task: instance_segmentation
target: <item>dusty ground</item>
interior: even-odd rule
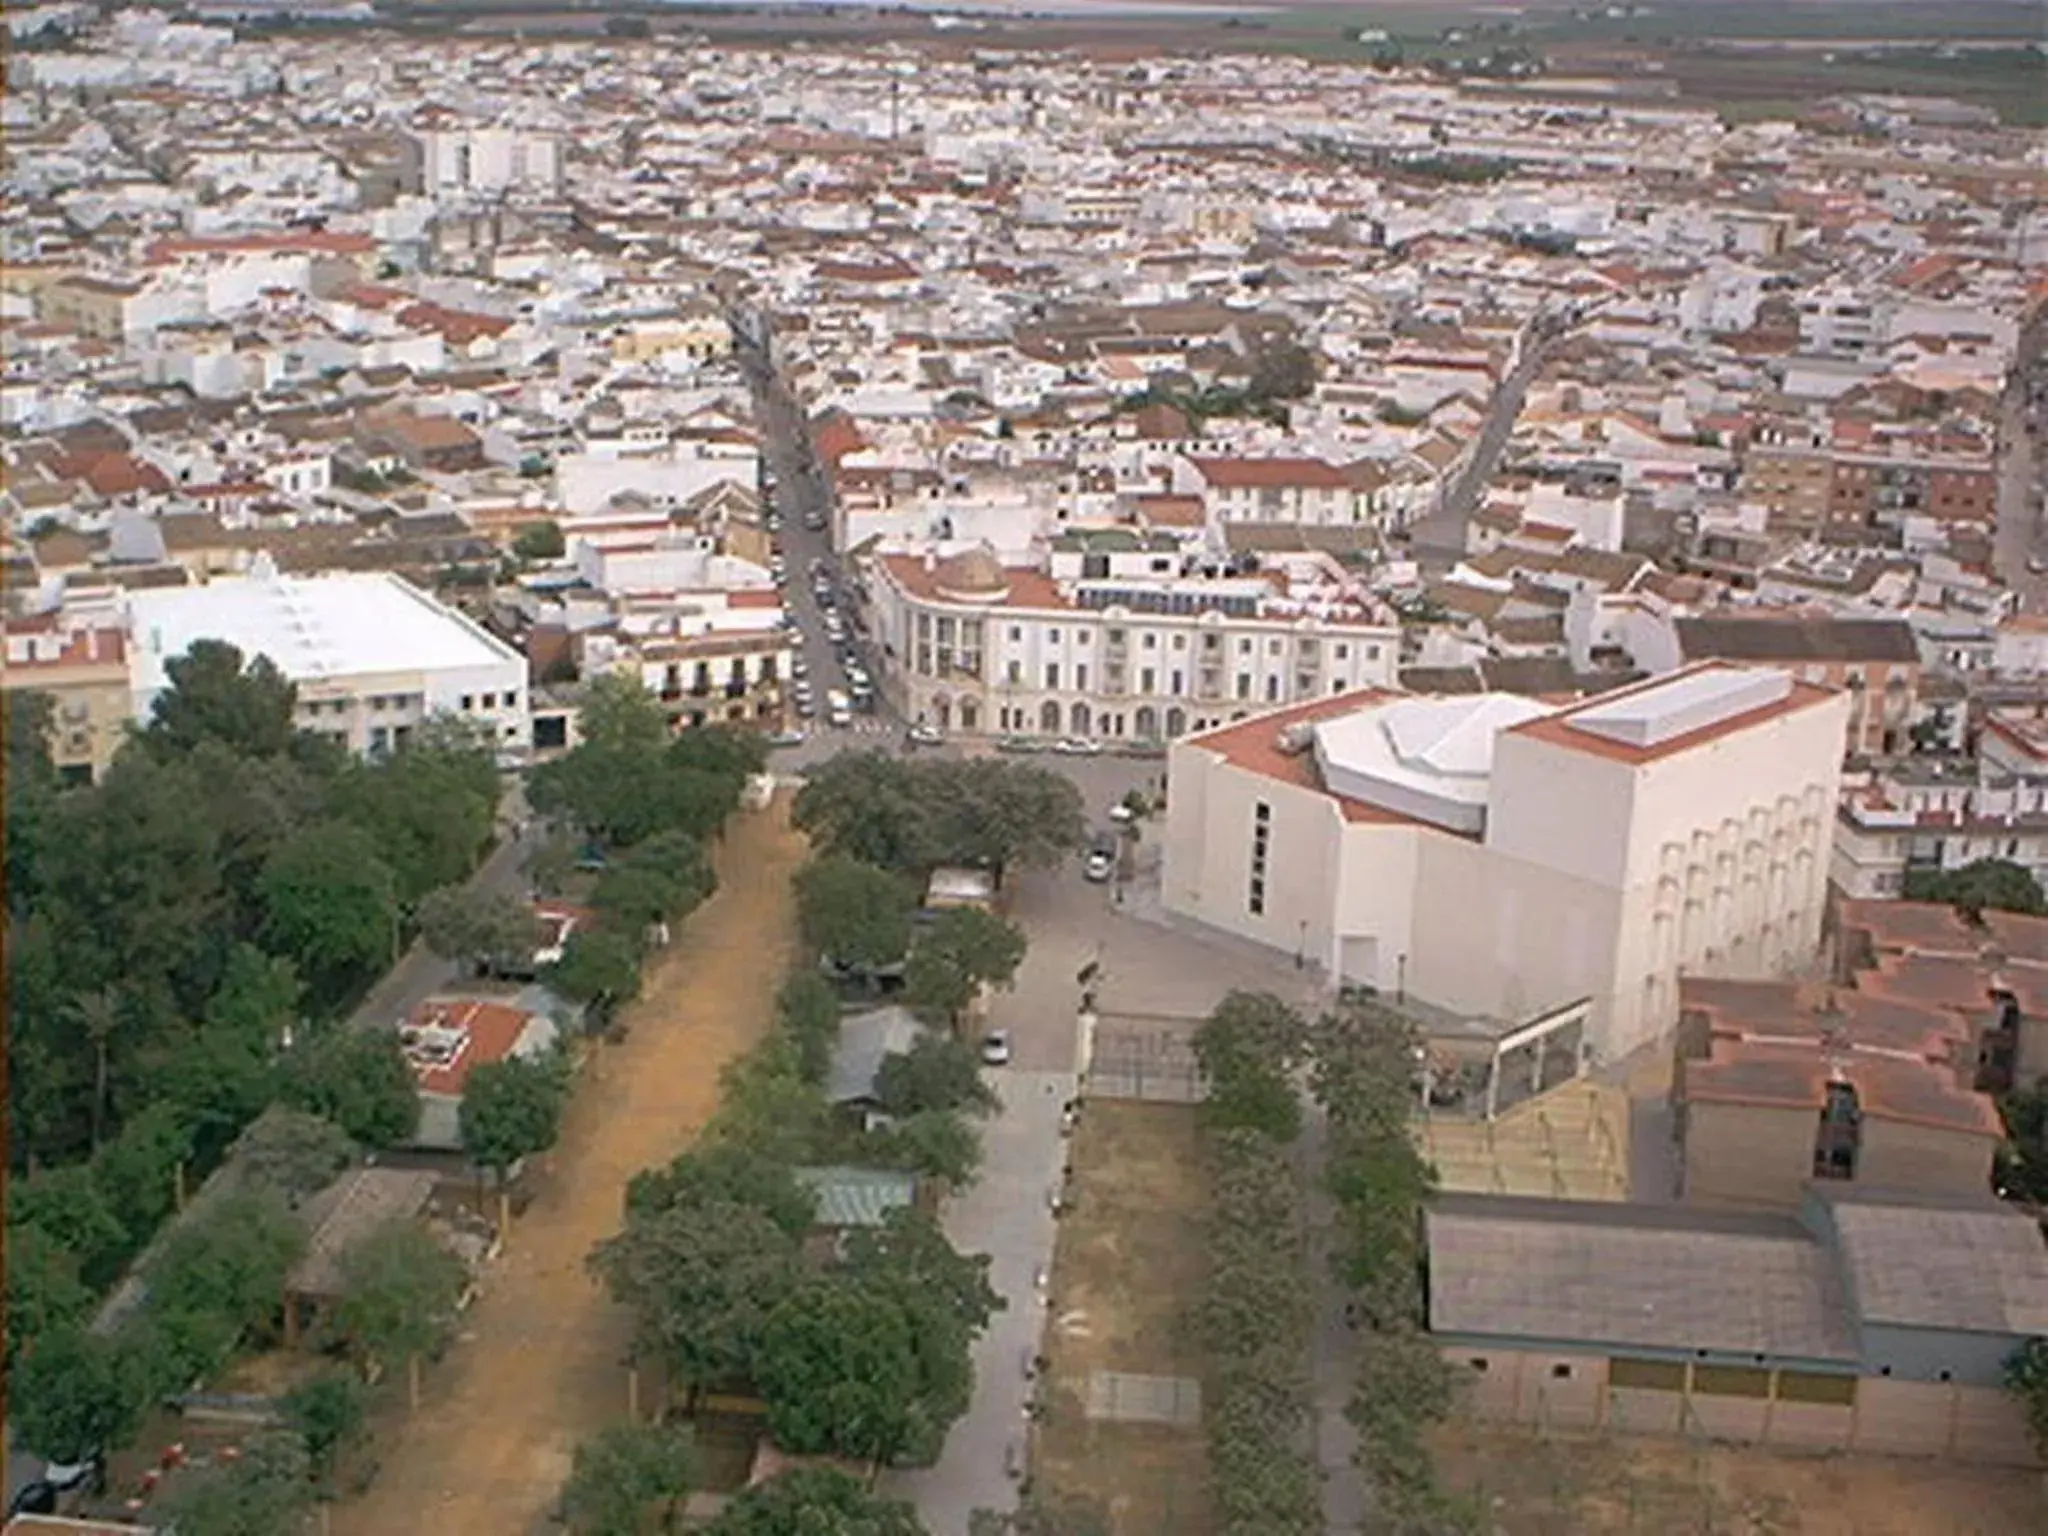
[[[380,1470],[366,1497],[336,1509],[333,1536],[389,1536],[418,1531],[443,1536],[514,1536],[543,1527],[579,1439],[625,1412],[627,1322],[586,1274],[585,1259],[594,1244],[617,1229],[627,1178],[682,1151],[713,1111],[720,1068],[755,1042],[768,1025],[773,994],[795,940],[788,879],[803,856],[803,841],[788,827],[786,798],[770,812],[736,817],[717,858],[720,891],[686,923],[654,969],[623,1044],[599,1049],[579,1085],[561,1143],[465,1324],[463,1338],[428,1376],[422,1408],[385,1439]]]
[[[1197,1377],[1202,1363],[1184,1320],[1184,1309],[1205,1280],[1202,1225],[1208,1200],[1192,1106],[1091,1099],[1074,1138],[1076,1207],[1061,1223],[1051,1280],[1048,1409],[1035,1445],[1033,1475],[1050,1493],[1101,1500],[1112,1511],[1114,1536],[1205,1536],[1210,1529],[1203,1439],[1199,1430],[1090,1422],[1082,1412],[1088,1374],[1099,1369]]]
[[[1506,1536],[2009,1536],[2048,1529],[2048,1497],[2038,1474],[1874,1457],[1800,1457],[1729,1445],[1700,1445],[1653,1439],[1539,1437],[1510,1429],[1453,1423],[1439,1434],[1439,1466],[1452,1486],[1483,1488],[1493,1495],[1495,1528]]]

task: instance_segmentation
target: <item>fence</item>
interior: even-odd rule
[[[1168,1015],[1104,1015],[1096,1022],[1086,1084],[1088,1096],[1158,1102],[1197,1103],[1206,1097],[1207,1087],[1192,1048],[1192,1035],[1200,1019]]]

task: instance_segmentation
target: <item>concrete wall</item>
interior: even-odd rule
[[[1863,1120],[1856,1181],[1877,1188],[1979,1197],[1988,1187],[1996,1142],[1988,1136],[1868,1117]]]
[[[1699,1102],[1685,1105],[1682,1156],[1683,1197],[1691,1204],[1798,1210],[1811,1177],[1818,1113],[1809,1109]]]
[[[1949,1329],[1904,1328],[1866,1322],[1863,1329],[1863,1351],[1871,1369],[1894,1380],[1941,1384],[1953,1381],[1962,1385],[2001,1388],[2005,1363],[2024,1341],[2014,1336]]]
[[[1528,1350],[1449,1343],[1442,1350],[1460,1387],[1463,1410],[1481,1419],[1519,1423],[1545,1430],[1587,1430],[1712,1438],[1811,1452],[1843,1451],[1946,1458],[1988,1464],[2030,1467],[2041,1465],[2017,1402],[2002,1389],[1953,1383],[1912,1382],[1873,1376],[1854,1377],[1850,1402],[1806,1400],[1801,1384],[1840,1380],[1789,1370],[1658,1362],[1684,1374],[1683,1390],[1613,1385],[1618,1364],[1601,1355],[1536,1348]],[[1708,1384],[1745,1390],[1697,1390]]]

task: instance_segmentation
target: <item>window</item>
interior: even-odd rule
[[[1009,636],[1010,641],[1014,643],[1021,643],[1023,636],[1023,632],[1021,626],[1014,625],[1010,627]]]
[[[1268,656],[1279,656],[1282,651],[1282,642],[1277,636],[1268,640]]]
[[[1366,661],[1377,662],[1380,658],[1381,646],[1374,644],[1365,647],[1365,657]]]
[[[496,704],[496,695],[493,693],[487,693],[481,696],[481,707],[486,710],[493,709]]]
[[[516,691],[503,694],[502,701],[505,708],[513,709],[518,707],[518,695]]]
[[[1077,663],[1075,669],[1075,681],[1074,685],[1077,690],[1085,691],[1088,686],[1088,667],[1086,663]]]
[[[1141,644],[1144,649],[1151,650],[1157,648],[1157,634],[1148,631],[1142,636]]]
[[[1107,643],[1114,645],[1121,645],[1125,643],[1126,633],[1123,628],[1111,627],[1104,632]]]
[[[1007,681],[1013,685],[1021,683],[1021,662],[1012,658],[1007,665]]]
[[[463,711],[472,711],[475,707],[475,699],[473,695],[462,695],[460,702],[460,706]]]
[[[1271,807],[1267,802],[1257,802],[1254,808],[1254,824],[1247,906],[1251,915],[1263,915],[1265,908],[1266,880],[1271,830]]]
[[[1047,635],[1047,643],[1054,645],[1060,644],[1061,639],[1061,630],[1057,627],[1048,628]]]
[[[1060,685],[1060,666],[1057,662],[1045,664],[1045,688],[1050,689],[1058,689]]]
[[[1572,1366],[1567,1363],[1554,1363],[1551,1368],[1550,1374],[1553,1379],[1568,1380],[1572,1378]]]
[[[1186,635],[1177,633],[1173,637],[1173,644],[1172,648],[1176,651],[1184,651],[1186,648]]]
[[[1345,643],[1340,643],[1335,646],[1335,658],[1339,661],[1349,660],[1350,649],[1349,645]]]
[[[1468,1367],[1476,1374],[1486,1374],[1489,1368],[1489,1361],[1483,1357],[1472,1357],[1467,1362]]]
[[[1248,700],[1251,696],[1251,675],[1241,672],[1235,675],[1235,696],[1240,700]]]
[[[1241,637],[1238,642],[1238,651],[1240,655],[1250,655],[1253,648],[1251,639],[1247,637]]]

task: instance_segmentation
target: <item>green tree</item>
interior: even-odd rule
[[[467,1078],[459,1111],[459,1126],[463,1149],[479,1167],[491,1170],[502,1186],[511,1168],[526,1156],[551,1148],[557,1139],[568,1094],[568,1072],[565,1060],[556,1052],[543,1057],[511,1056],[476,1066]]]
[[[629,1209],[623,1232],[599,1245],[589,1261],[614,1300],[634,1313],[638,1348],[643,1356],[661,1360],[682,1381],[693,1386],[717,1386],[750,1380],[766,1320],[801,1281],[804,1270],[798,1238],[765,1210],[719,1199],[698,1199],[691,1202]]]
[[[630,934],[614,926],[584,926],[571,932],[561,959],[548,973],[548,984],[566,999],[596,1006],[602,1011],[632,1000],[639,993],[641,981],[641,955],[638,941]]]
[[[1248,393],[1257,400],[1295,400],[1304,398],[1314,391],[1320,371],[1316,354],[1298,342],[1290,338],[1273,340],[1254,350]]]
[[[957,1112],[932,1110],[916,1113],[869,1134],[867,1154],[884,1166],[896,1168],[961,1188],[973,1183],[984,1156],[982,1138],[977,1127]]]
[[[93,1290],[103,1289],[116,1279],[136,1243],[131,1232],[122,1224],[88,1164],[74,1164],[42,1171],[11,1183],[8,1192],[8,1221],[34,1227],[76,1257],[85,1284]]]
[[[710,1130],[714,1140],[741,1145],[769,1160],[797,1166],[818,1156],[829,1140],[833,1127],[829,1110],[815,1083],[804,1077],[805,1064],[795,1040],[777,1033],[752,1052],[731,1062],[721,1076],[721,1104]]]
[[[912,1004],[956,1021],[984,985],[1009,986],[1026,952],[1026,936],[1012,923],[982,908],[967,906],[946,909],[927,929],[912,952],[906,972],[906,996]]]
[[[816,1194],[796,1179],[789,1165],[760,1156],[745,1146],[712,1140],[679,1155],[664,1168],[644,1170],[629,1181],[625,1200],[629,1214],[650,1215],[672,1209],[724,1204],[745,1206],[760,1211],[792,1238],[801,1237],[813,1225],[816,1215]]]
[[[10,1371],[19,1351],[35,1341],[84,1322],[93,1298],[79,1278],[79,1258],[55,1238],[33,1223],[11,1219],[5,1233],[6,1360]]]
[[[73,1326],[40,1337],[20,1356],[8,1382],[8,1425],[27,1448],[53,1462],[78,1463],[126,1444],[139,1424],[142,1402],[128,1357],[116,1342]]]
[[[329,997],[338,996],[353,980],[396,956],[399,918],[395,880],[370,834],[348,823],[330,821],[307,828],[271,858],[261,877],[265,936]]]
[[[90,1043],[94,1054],[94,1083],[91,1118],[91,1142],[94,1152],[98,1150],[102,1137],[102,1124],[107,1095],[109,1054],[111,1043],[122,1022],[125,1001],[117,988],[101,987],[78,995],[73,1004],[73,1016],[81,1032]]]
[[[313,1500],[309,1458],[300,1435],[272,1430],[254,1437],[236,1461],[207,1468],[176,1484],[163,1499],[163,1514],[172,1529],[214,1536],[285,1536],[300,1529]]]
[[[910,764],[878,752],[843,752],[809,770],[793,804],[792,818],[822,856],[843,856],[865,864],[910,875],[921,875],[938,861],[931,810]]]
[[[893,1296],[876,1292],[838,1273],[816,1277],[789,1296],[766,1320],[754,1365],[754,1379],[767,1403],[767,1424],[778,1446],[800,1455],[833,1454],[885,1462],[930,1443],[944,1429],[923,1419],[914,1315]]]
[[[158,756],[189,752],[205,741],[217,741],[244,757],[276,756],[292,749],[296,690],[268,657],[258,656],[244,664],[243,654],[230,643],[203,639],[194,642],[184,654],[165,663],[169,686],[153,703],[150,721],[141,739]]]
[[[347,761],[337,778],[333,798],[334,812],[369,836],[391,874],[399,905],[410,907],[438,888],[461,882],[477,867],[492,837],[502,790],[495,762],[496,741],[487,739],[476,722],[441,714],[423,722],[409,745],[378,762]]]
[[[2005,1363],[2003,1376],[2006,1387],[2018,1400],[2028,1422],[2037,1450],[2048,1457],[2048,1337],[2034,1337],[2013,1353]]]
[[[1193,1042],[1196,1057],[1211,1086],[1203,1114],[1216,1127],[1249,1127],[1285,1143],[1294,1140],[1301,1128],[1300,1101],[1291,1076],[1306,1046],[1306,1024],[1300,1015],[1272,995],[1239,992],[1230,993],[1197,1029]]]
[[[414,1367],[421,1356],[436,1354],[452,1331],[469,1278],[463,1263],[425,1228],[412,1220],[396,1219],[373,1231],[343,1253],[340,1264],[344,1290],[332,1319],[337,1333],[368,1359],[389,1365],[403,1361]],[[416,1374],[411,1389],[417,1403]]]
[[[881,1108],[890,1115],[905,1118],[928,1112],[966,1111],[976,1113],[990,1113],[1000,1105],[995,1093],[983,1081],[976,1050],[949,1036],[928,1034],[916,1040],[908,1051],[885,1056],[876,1075],[876,1095]]]
[[[324,1482],[331,1482],[340,1453],[361,1433],[367,1414],[367,1396],[361,1378],[347,1371],[331,1370],[302,1383],[286,1394],[280,1403],[285,1423],[299,1436],[315,1475]]]
[[[119,1135],[103,1149],[92,1165],[94,1179],[115,1217],[129,1233],[138,1236],[152,1232],[176,1204],[178,1170],[193,1151],[189,1132],[174,1104],[159,1101],[127,1119]]]
[[[355,1155],[355,1145],[340,1127],[320,1116],[279,1106],[253,1123],[240,1141],[241,1158],[249,1176],[293,1207],[328,1186]]]
[[[715,890],[715,875],[702,843],[694,833],[672,830],[651,835],[608,865],[597,881],[591,903],[630,932],[661,922],[680,921]]]
[[[527,800],[542,815],[569,821],[613,848],[629,847],[662,832],[684,832],[701,841],[712,837],[737,805],[745,784],[745,763],[759,761],[759,749],[740,743],[734,734],[712,726],[691,730],[670,744],[668,721],[658,702],[633,677],[613,675],[597,678],[586,689],[581,716],[582,741],[569,752],[535,768],[528,781]]]
[[[707,1530],[707,1536],[929,1536],[908,1504],[877,1498],[857,1479],[831,1468],[796,1468],[747,1489],[734,1499]]]
[[[1088,832],[1081,792],[1067,776],[1039,765],[1006,758],[954,759],[926,758],[909,765],[934,818],[932,836],[939,862],[991,869],[999,879],[1011,866],[1050,867],[1086,845]]]
[[[839,1040],[841,1015],[838,997],[829,984],[811,968],[801,968],[791,972],[777,992],[776,1013],[779,1028],[791,1044],[802,1080],[813,1085],[823,1084]]]
[[[560,559],[565,554],[566,544],[560,525],[550,519],[526,526],[516,535],[513,546],[513,554],[522,562],[533,563]]]
[[[450,885],[431,891],[420,901],[415,916],[421,937],[434,953],[484,972],[517,972],[530,963],[541,939],[541,925],[531,906],[510,893],[485,891],[465,885]]]
[[[1951,871],[1929,870],[1908,870],[1902,894],[1908,900],[1948,903],[1973,913],[1986,909],[2002,910],[2038,916],[2048,911],[2040,884],[2025,867],[2004,859],[1982,858]]]
[[[2048,1206],[2048,1078],[2005,1096],[2000,1105],[2006,1133],[1997,1158],[1995,1181],[2002,1193],[2016,1195],[2036,1205]]]
[[[390,1148],[411,1139],[417,1128],[420,1111],[418,1086],[395,1031],[334,1028],[323,1031],[288,1055],[280,1083],[284,1102],[333,1122],[357,1144],[372,1149]]]
[[[578,1536],[641,1536],[650,1510],[658,1505],[662,1532],[674,1531],[697,1475],[694,1447],[687,1429],[678,1426],[626,1423],[611,1425],[576,1447],[571,1473],[563,1490],[562,1505],[570,1530]]]
[[[306,1236],[302,1225],[274,1195],[256,1190],[227,1194],[204,1215],[174,1230],[147,1270],[151,1308],[157,1313],[218,1317],[227,1323],[229,1344],[246,1331],[269,1321],[277,1313],[286,1276],[303,1251]]]
[[[880,967],[901,960],[909,949],[918,893],[908,881],[892,872],[843,855],[831,855],[811,861],[799,871],[795,884],[800,929],[807,945],[845,966]]]

